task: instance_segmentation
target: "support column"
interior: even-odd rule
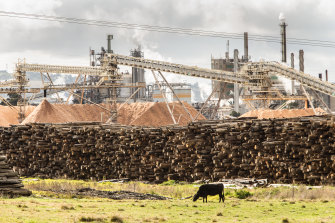
[[[293,80],[291,80],[291,94],[294,95],[295,93],[295,87],[294,89],[295,81]],[[291,53],[291,68],[294,69],[294,53]]]
[[[239,84],[236,84],[235,82],[234,87],[234,110],[239,113]],[[234,51],[234,71],[235,75],[237,75],[238,69],[238,51],[236,48]]]

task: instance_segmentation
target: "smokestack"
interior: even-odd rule
[[[319,73],[319,79],[322,80],[322,73]]]
[[[247,63],[248,59],[248,32],[244,32],[244,61],[246,61]]]
[[[326,81],[328,82],[328,70],[325,70]]]
[[[304,72],[304,51],[303,50],[299,50],[299,71]]]
[[[281,30],[281,40],[282,52],[281,50],[282,54],[282,62],[287,62],[286,55],[287,57],[286,46],[286,28],[287,24],[285,22],[285,18],[283,13],[280,13],[279,17]]]
[[[292,95],[295,94],[295,86],[294,88],[295,85],[294,80],[291,80],[291,91]],[[294,69],[294,53],[291,53],[291,68]]]
[[[111,48],[111,40],[113,39],[113,35],[107,35],[107,53],[113,53],[113,52]]]
[[[227,40],[226,49],[226,53],[225,58],[226,56],[226,61],[229,61],[229,40]]]

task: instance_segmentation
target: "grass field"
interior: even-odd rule
[[[300,186],[294,189],[286,187],[274,188],[242,189],[244,190],[225,189],[226,199],[224,204],[218,202],[218,196],[210,197],[207,204],[199,200],[193,203],[190,199],[182,200],[180,198],[192,195],[197,191],[197,185],[187,184],[183,185],[179,184],[173,185],[170,181],[164,185],[151,185],[133,182],[120,184],[116,183],[101,183],[80,181],[58,180],[48,180],[30,181],[25,180],[24,185],[33,191],[33,196],[26,198],[0,198],[0,222],[335,222],[335,187],[328,187],[309,189],[304,186]],[[144,193],[153,193],[173,198],[163,201],[113,200],[102,198],[95,198],[91,197],[79,198],[68,193],[57,193],[50,190],[71,190],[87,187],[102,190],[129,190]]]

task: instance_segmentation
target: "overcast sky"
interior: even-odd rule
[[[168,0],[68,0],[1,0],[0,5],[0,11],[9,11],[109,21],[208,30],[220,32],[242,33],[246,31],[252,34],[280,36],[279,22],[278,17],[281,12],[285,14],[287,25],[287,37],[334,41],[335,37],[335,0],[292,0],[288,1],[278,0]],[[101,46],[106,46],[106,34],[114,34],[112,45],[115,53],[129,55],[129,50],[141,44],[146,58],[163,60],[202,67],[210,67],[210,58],[223,56],[226,49],[226,39],[152,32],[63,23],[4,17],[0,17],[1,30],[0,41],[0,69],[7,69],[12,70],[17,59],[24,58],[30,63],[43,63],[73,65],[89,65],[89,47],[99,50]],[[328,68],[331,81],[335,81],[335,48],[312,47],[295,45],[288,45],[288,53],[294,52],[297,67],[299,49],[305,49],[305,71],[315,76]],[[276,43],[258,42],[249,41],[249,54],[254,62],[261,59],[281,61],[280,44]],[[233,48],[239,49],[241,55],[243,51],[243,40],[230,40],[230,52],[232,57]]]

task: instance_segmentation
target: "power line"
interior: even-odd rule
[[[34,14],[13,12],[4,11],[0,11],[0,16],[7,17],[29,19],[57,22],[61,22],[77,24],[97,26],[130,29],[135,29],[149,31],[169,33],[189,35],[197,36],[201,36],[221,38],[238,39],[244,39],[243,34],[211,31],[190,29],[186,28],[170,27],[161,26],[145,25],[118,22],[97,20],[91,20],[78,18],[74,18]],[[322,47],[335,48],[335,41],[317,40],[307,39],[291,38],[287,38],[287,43],[290,44],[311,46]],[[249,40],[254,41],[270,42],[275,43],[280,43],[280,37],[263,35],[249,34]]]

